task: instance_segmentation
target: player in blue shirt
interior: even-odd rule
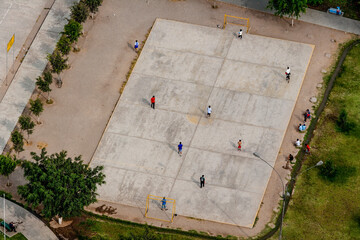
[[[182,153],[183,143],[182,145],[181,141],[178,146],[178,153],[181,157]]]
[[[162,200],[161,199],[162,207],[161,205],[161,210],[165,209],[166,211],[166,200],[164,196]]]
[[[135,51],[137,51],[138,47],[139,47],[139,43],[138,40],[136,40],[134,46]]]

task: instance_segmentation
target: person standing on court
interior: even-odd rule
[[[212,110],[210,104],[207,109],[207,117],[210,117],[211,115]]]
[[[161,210],[167,210],[166,207],[166,200],[164,196],[162,200],[161,199],[162,207],[161,205]]]
[[[139,47],[139,43],[137,39],[134,44],[134,49],[137,53],[137,51]]]
[[[155,97],[154,95],[151,99],[151,108],[155,109]]]
[[[240,139],[238,142],[238,151],[242,151],[241,150],[242,141]]]
[[[291,72],[290,67],[287,67],[287,69],[285,73],[286,77],[286,79],[288,82],[288,84],[290,80],[290,76]]]
[[[205,178],[203,174],[200,178],[200,188],[201,188],[205,186]]]
[[[183,143],[182,145],[181,141],[178,146],[178,153],[181,157],[182,153]]]
[[[238,33],[238,38],[242,39],[242,29],[240,29],[240,31]]]

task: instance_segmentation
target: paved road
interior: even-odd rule
[[[311,9],[307,9],[305,14],[300,17],[299,20],[306,22],[315,24],[343,31],[360,35],[360,21],[353,20],[348,18],[341,17],[323,12]],[[275,12],[265,8],[267,7],[268,0],[256,0],[258,1],[250,0],[221,0],[221,1],[244,7],[261,11],[269,13],[273,13]]]
[[[7,142],[17,122],[34,90],[36,78],[43,72],[47,63],[46,57],[48,53],[52,53],[59,38],[64,25],[67,23],[67,19],[70,15],[70,11],[69,7],[78,0],[56,0],[37,33],[26,56],[22,62],[20,67],[17,72],[0,103],[0,152],[3,152]],[[15,24],[11,21],[5,21],[7,18],[1,23],[0,27],[8,28],[21,29],[22,23],[28,19],[21,15],[21,11],[29,11],[27,7],[25,9],[20,8],[13,11],[12,15],[21,19]],[[1,58],[0,59],[0,66],[3,66]],[[0,32],[0,36],[3,36],[1,30]],[[5,15],[0,13],[0,17]],[[28,36],[24,36],[23,40]]]
[[[40,14],[44,8],[47,0],[26,1],[1,0],[0,3],[0,62],[0,85],[4,81],[6,74],[6,70],[9,70],[12,64],[13,60],[13,49],[14,51],[14,57],[16,57],[20,51],[33,26],[37,21]],[[15,41],[11,49],[8,54],[8,58],[7,61],[8,65],[8,69],[6,69],[6,45],[9,41],[13,35],[15,33]]]
[[[6,211],[5,212],[6,222],[21,222],[17,228],[17,232],[21,232],[27,239],[36,240],[41,240],[48,239],[46,240],[58,239],[56,236],[44,223],[31,213],[18,205],[10,201],[5,200],[5,207]],[[0,198],[0,214],[1,218],[4,218],[4,198]],[[16,235],[12,232],[7,233],[8,236]]]

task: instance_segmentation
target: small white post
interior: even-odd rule
[[[5,193],[3,194],[4,204],[4,221],[3,219],[4,223],[4,233],[3,231],[4,235],[4,239],[6,240],[6,236],[5,231],[6,231],[5,222],[6,224],[5,217]]]
[[[59,216],[58,221],[59,225],[61,225],[63,221],[63,218]]]
[[[7,78],[8,64],[8,56],[7,47],[6,50],[6,64],[5,79],[5,84],[7,87]]]
[[[12,71],[13,75],[14,73],[14,58],[15,60],[14,55],[14,45],[13,48],[13,58]],[[15,42],[15,33],[14,35],[14,44]]]

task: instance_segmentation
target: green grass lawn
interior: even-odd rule
[[[226,238],[218,237],[211,237],[205,233],[198,233],[195,231],[188,231],[188,232],[170,229],[162,228],[157,228],[149,227],[145,225],[114,219],[104,217],[85,213],[83,216],[87,219],[81,222],[75,226],[78,236],[77,236],[80,240],[84,239],[99,240],[107,239],[122,240],[139,240],[143,239],[152,240],[191,240],[214,239],[237,239],[237,238],[230,236]]]
[[[314,165],[319,161],[332,161],[333,167],[324,175],[325,164],[319,168],[311,170],[298,177],[294,194],[284,221],[283,235],[284,239],[339,239],[343,240],[350,239],[360,239],[360,113],[360,47],[358,43],[351,51],[346,58],[341,73],[337,79],[329,98],[328,104],[321,116],[311,143],[312,151],[305,161],[302,170]],[[345,110],[348,114],[347,122],[354,128],[347,133],[341,132],[338,121],[341,110]]]
[[[7,236],[6,239],[13,240],[27,240],[27,238],[21,233],[17,233],[17,234],[10,238]],[[0,231],[1,237],[0,235],[0,240],[4,240],[5,239],[2,231]]]
[[[27,238],[21,233],[17,233],[17,234],[10,238],[6,238],[6,239],[15,240],[27,240]]]

